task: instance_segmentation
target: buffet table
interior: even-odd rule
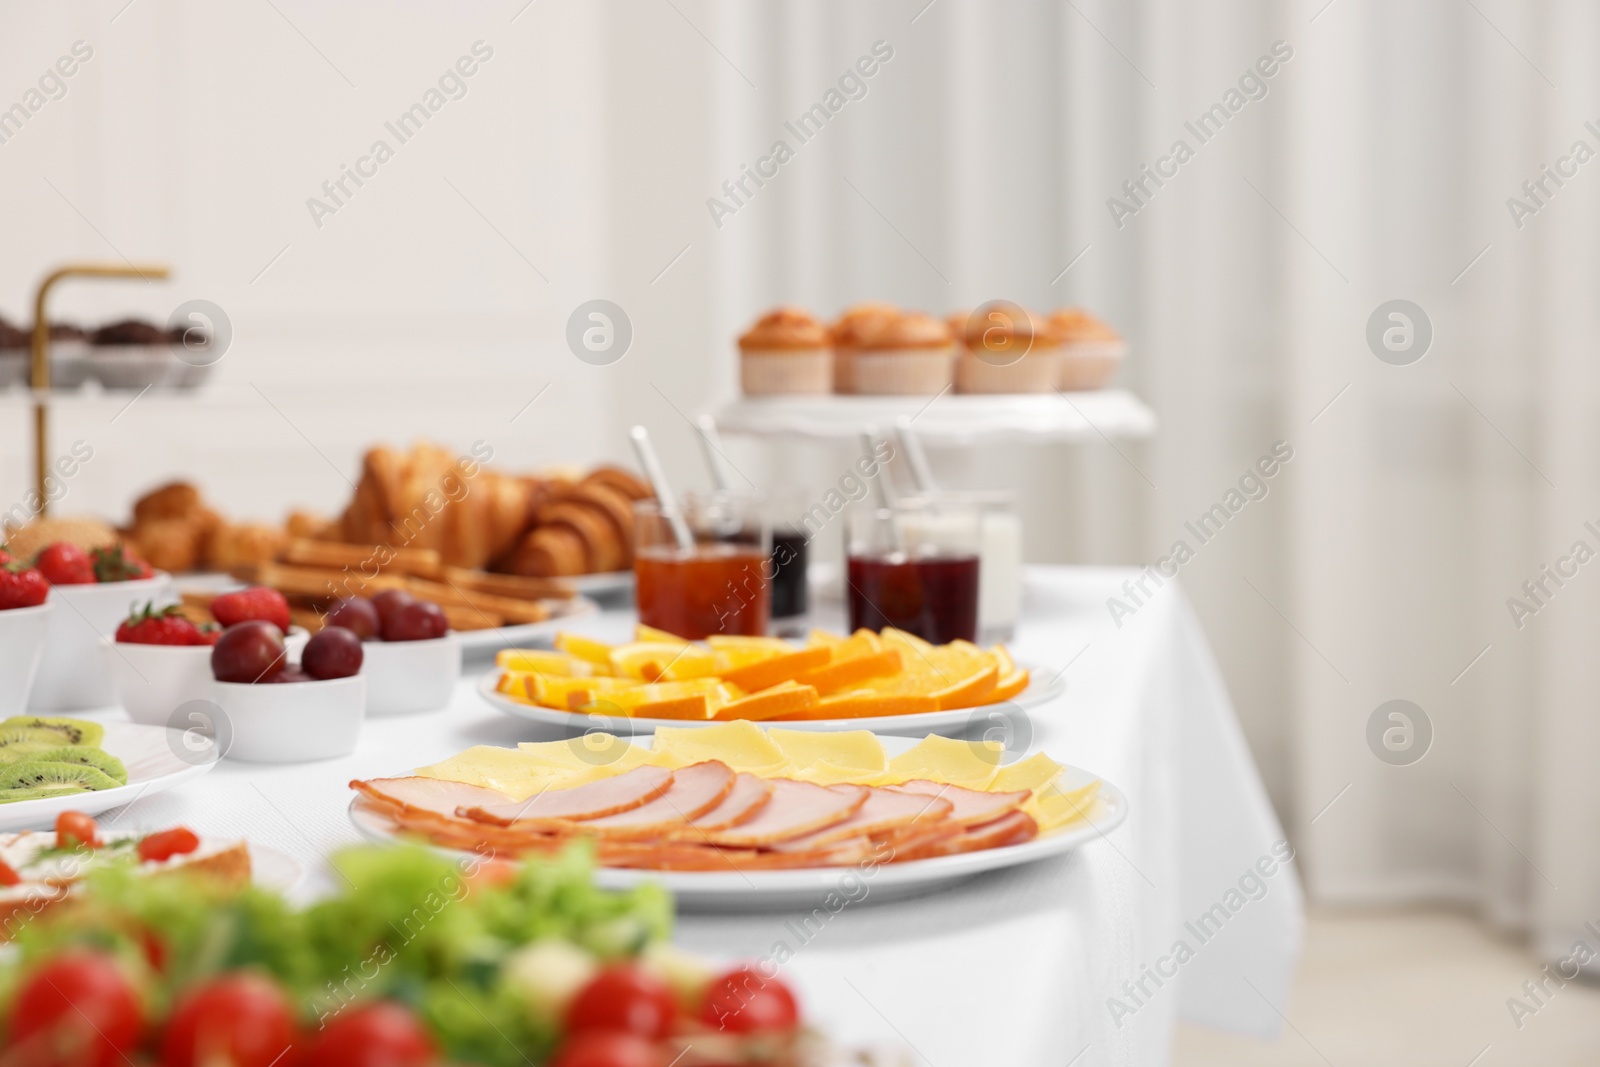
[[[1301,941],[1302,909],[1298,880],[1253,764],[1208,647],[1179,585],[1171,582],[1117,627],[1104,605],[1136,571],[1034,566],[1028,569],[1023,621],[1012,647],[1017,658],[1065,678],[1065,694],[1028,714],[1032,747],[1109,778],[1131,799],[1127,823],[1071,855],[984,876],[930,896],[895,902],[874,902],[869,887],[837,912],[683,915],[677,938],[691,949],[722,957],[766,957],[786,944],[784,974],[798,986],[813,1020],[843,1040],[910,1047],[914,1062],[946,1067],[979,1064],[1049,1067],[1167,1063],[1175,1018],[1264,1036],[1276,1033]],[[471,663],[448,712],[368,721],[355,756],[323,763],[277,766],[226,761],[204,778],[106,815],[121,828],[187,825],[204,834],[243,836],[296,857],[308,871],[296,895],[313,896],[329,885],[325,854],[359,839],[347,817],[348,780],[407,771],[474,745],[550,739],[551,732],[491,709],[471,688],[487,662]],[[573,621],[572,629],[610,640],[624,639],[632,627],[632,612],[610,611]],[[839,628],[824,606],[816,621]]]

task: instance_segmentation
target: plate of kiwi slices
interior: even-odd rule
[[[141,724],[39,716],[15,716],[0,721],[0,832],[47,826],[61,811],[76,810],[92,815],[125,804],[146,793],[162,790],[212,769],[218,756],[211,739],[198,733]]]

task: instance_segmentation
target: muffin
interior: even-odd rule
[[[827,331],[808,311],[794,307],[780,307],[763,316],[739,340],[741,389],[747,395],[827,394],[834,390],[833,355]]]
[[[832,325],[829,331],[834,350],[834,392],[839,393],[855,393],[855,357],[861,346],[861,338],[873,325],[899,316],[901,310],[893,304],[879,302],[860,303],[846,309]]]
[[[956,347],[949,326],[941,320],[920,312],[908,312],[889,315],[868,315],[852,325],[850,357],[850,392],[866,395],[934,395],[951,386]]]
[[[1057,310],[1049,319],[1061,342],[1058,385],[1063,390],[1091,390],[1105,387],[1114,375],[1127,349],[1126,343],[1117,332],[1108,325],[1078,307]]]
[[[958,336],[961,342],[955,370],[956,392],[972,394],[1021,393],[1046,393],[1055,391],[1058,382],[1061,342],[1050,321],[1016,306],[987,305],[978,312],[962,318]]]

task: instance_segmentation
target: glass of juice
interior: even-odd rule
[[[690,639],[702,639],[714,634],[765,635],[769,615],[773,565],[769,531],[759,497],[734,491],[685,495],[675,512],[651,499],[635,503],[635,550],[636,600],[641,623]],[[674,527],[680,523],[688,530],[689,545],[682,544]]]
[[[810,534],[800,518],[806,511],[806,498],[795,491],[770,497],[768,511],[772,533],[772,558],[770,599],[772,628],[779,633],[804,632],[809,606],[807,575]]]
[[[978,635],[980,556],[980,510],[969,503],[928,498],[905,500],[889,507],[861,507],[852,512],[848,531],[846,589],[851,629],[895,627],[937,644],[959,639],[976,642]]]
[[[980,640],[986,644],[1012,639],[1019,618],[1022,586],[1023,538],[1021,521],[1016,511],[1014,492],[1004,489],[987,490],[942,490],[934,494],[919,494],[916,499],[930,498],[937,503],[972,506],[979,511],[979,548],[980,564],[978,627]]]

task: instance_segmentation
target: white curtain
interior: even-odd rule
[[[1583,568],[1518,629],[1505,602],[1582,540],[1600,552],[1592,438],[1595,256],[1591,240],[1600,164],[1584,167],[1518,227],[1505,202],[1583,138],[1595,150],[1591,52],[1600,39],[1592,6],[1495,3],[1072,3],[922,2],[786,9],[773,19],[751,8],[685,7],[727,57],[706,53],[718,120],[706,190],[753,158],[875,41],[889,41],[895,56],[771,185],[708,235],[722,333],[779,299],[832,312],[845,302],[878,297],[941,311],[1003,296],[1042,306],[1081,301],[1129,333],[1134,352],[1123,379],[1158,410],[1163,429],[1155,442],[940,456],[951,477],[1015,484],[1025,496],[1034,558],[1123,563],[1151,559],[1182,538],[1197,549],[1182,578],[1201,610],[1274,800],[1300,843],[1313,895],[1327,902],[1461,901],[1560,956],[1600,908],[1600,791],[1586,765],[1596,748],[1595,608],[1600,607],[1600,563]],[[1381,362],[1365,340],[1369,316],[1394,298],[1422,306],[1434,334],[1424,358],[1406,367]],[[1407,766],[1381,762],[1366,737],[1378,705],[1399,698],[1421,707],[1433,732],[1427,756]],[[1186,529],[1282,440],[1294,455],[1220,534],[1200,547]],[[1132,200],[1122,187],[1148,164],[1177,174]],[[1217,103],[1229,109],[1226,127],[1202,140],[1191,128]],[[1181,139],[1195,152],[1183,164],[1157,162]],[[1116,223],[1108,198],[1138,209]]]

